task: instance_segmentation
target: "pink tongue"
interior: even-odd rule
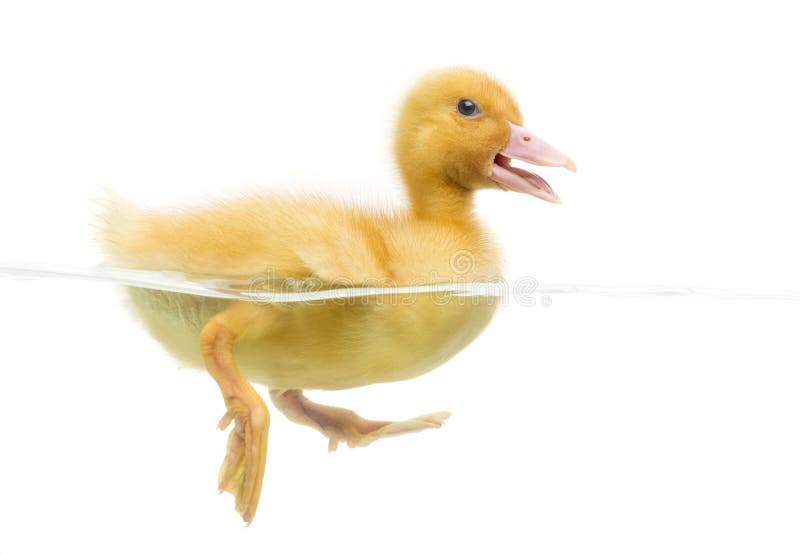
[[[549,185],[542,177],[538,175],[520,168],[515,168],[494,163],[492,167],[491,179],[499,184],[504,188],[513,191],[528,194],[549,202],[556,203],[562,202]]]

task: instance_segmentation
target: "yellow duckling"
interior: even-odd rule
[[[498,250],[472,212],[475,189],[494,188],[523,192],[554,203],[560,200],[542,177],[510,165],[510,158],[575,170],[574,162],[522,127],[522,116],[513,98],[502,86],[481,71],[459,68],[436,72],[422,79],[410,92],[401,109],[396,130],[395,152],[410,202],[407,210],[375,211],[316,196],[258,195],[190,210],[154,212],[141,210],[116,197],[106,202],[102,239],[113,263],[130,268],[180,271],[188,274],[314,278],[328,285],[416,285],[428,283],[497,281],[501,274]],[[273,303],[227,301],[184,294],[131,288],[132,307],[167,350],[188,366],[205,366],[221,390],[227,410],[219,424],[221,430],[234,423],[219,478],[219,488],[235,495],[237,510],[248,524],[256,512],[264,471],[270,417],[266,405],[249,382],[267,385],[275,406],[292,420],[315,428],[328,438],[331,450],[342,440],[351,446],[366,445],[378,438],[440,426],[448,413],[435,413],[401,422],[370,421],[344,409],[316,404],[303,396],[302,389],[342,389],[415,377],[440,365],[472,341],[488,323],[496,307],[490,298],[467,299],[431,293],[344,301]]]

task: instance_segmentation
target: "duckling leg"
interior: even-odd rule
[[[268,441],[269,413],[263,400],[237,369],[233,354],[235,342],[254,325],[252,315],[247,309],[234,308],[214,316],[203,328],[200,335],[200,348],[208,371],[217,383],[223,396],[227,411],[218,424],[219,429],[225,429],[234,421],[234,427],[230,434],[227,446],[227,452],[219,473],[219,490],[234,494],[236,509],[246,523],[250,523],[256,512],[263,480]]]
[[[403,421],[375,421],[364,419],[352,410],[314,403],[305,397],[300,390],[288,389],[290,390],[270,390],[270,395],[275,407],[286,415],[291,421],[315,428],[329,439],[329,451],[335,450],[340,441],[346,442],[350,447],[365,446],[380,438],[415,432],[430,428],[439,428],[451,414],[447,412],[438,412]]]

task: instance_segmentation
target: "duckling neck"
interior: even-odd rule
[[[411,213],[417,218],[443,218],[460,221],[473,220],[473,191],[465,188],[447,179],[440,179],[430,178],[428,179],[411,181],[406,184],[409,197]]]

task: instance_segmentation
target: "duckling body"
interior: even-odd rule
[[[113,195],[104,205],[102,239],[111,262],[124,267],[238,278],[245,276],[269,283],[285,278],[313,278],[325,286],[394,286],[495,281],[501,277],[499,250],[473,213],[473,191],[489,188],[523,192],[554,203],[560,200],[540,176],[510,165],[511,157],[537,164],[575,169],[571,160],[522,127],[521,114],[512,96],[498,83],[482,72],[458,67],[428,75],[410,91],[398,117],[394,151],[408,196],[408,207],[391,211],[373,211],[314,195],[254,195],[186,210],[144,211]],[[292,303],[229,302],[183,294],[130,289],[131,306],[165,348],[188,366],[204,366],[220,388],[227,409],[218,427],[233,426],[219,477],[219,489],[234,494],[237,510],[249,524],[257,508],[264,473],[270,416],[266,405],[250,382],[267,385],[273,404],[291,420],[315,428],[328,438],[330,450],[342,441],[351,446],[366,445],[380,438],[441,426],[448,413],[434,413],[399,422],[366,420],[350,410],[316,404],[303,396],[302,389],[341,389],[411,378],[435,368],[471,342],[487,325],[497,307],[491,297],[468,298],[431,293]]]
[[[498,250],[473,218],[456,224],[420,220],[404,215],[356,209],[330,199],[314,198],[314,210],[309,210],[308,199],[267,196],[252,196],[177,215],[139,210],[117,199],[115,227],[106,231],[115,247],[112,253],[115,265],[143,269],[155,269],[225,276],[252,276],[255,288],[261,280],[275,278],[317,278],[322,285],[404,285],[497,280],[501,273]],[[253,342],[243,338],[235,347],[239,369],[248,380],[276,389],[341,389],[411,378],[437,367],[472,341],[487,325],[497,306],[492,298],[460,298],[441,293],[417,294],[276,304],[254,303],[248,308],[272,323]],[[197,347],[199,333],[209,319],[237,302],[162,291],[130,288],[131,306],[155,338],[186,366],[202,367],[204,361]],[[234,245],[236,237],[247,237],[248,241]],[[294,215],[305,212],[310,216],[298,219]],[[279,215],[265,220],[263,214]]]

